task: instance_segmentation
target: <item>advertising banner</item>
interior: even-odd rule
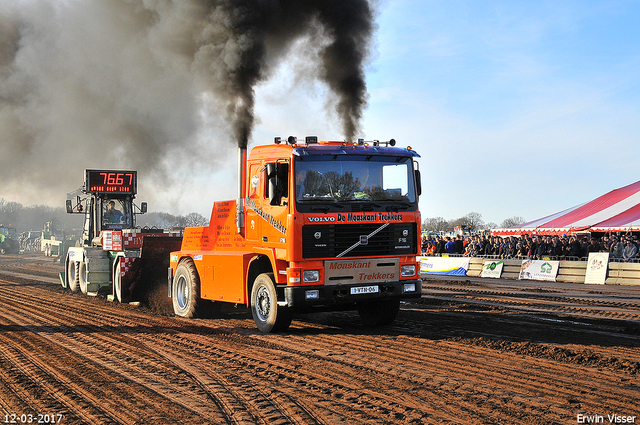
[[[609,256],[609,252],[591,252],[589,254],[587,267],[585,277],[585,284],[605,284],[608,268]]]
[[[535,260],[523,260],[522,263],[519,279],[524,280],[556,281],[559,265],[559,261]]]
[[[458,275],[465,276],[468,269],[470,260],[468,257],[419,257],[420,263],[421,274],[426,275]]]
[[[481,277],[494,278],[500,278],[503,268],[504,262],[501,260],[485,260],[483,264],[482,272],[481,273]]]

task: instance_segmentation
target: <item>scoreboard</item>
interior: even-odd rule
[[[137,171],[105,170],[86,170],[85,191],[89,193],[106,194],[124,194],[135,195],[137,190]]]

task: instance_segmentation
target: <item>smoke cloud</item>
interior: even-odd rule
[[[8,184],[20,184],[24,191],[73,189],[79,185],[84,167],[134,168],[160,182],[169,180],[177,164],[189,164],[192,170],[219,165],[221,151],[234,144],[246,147],[255,124],[255,87],[270,77],[275,64],[287,55],[299,40],[305,40],[317,54],[313,75],[328,85],[332,97],[327,103],[340,120],[346,140],[353,140],[360,129],[360,122],[367,100],[364,70],[374,29],[372,5],[366,0],[69,0],[28,0],[0,4],[0,198]],[[224,130],[233,144],[211,141],[207,136],[211,127]]]

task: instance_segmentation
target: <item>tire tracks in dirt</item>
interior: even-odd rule
[[[170,423],[175,422],[249,424],[293,423],[298,424],[447,423],[466,424],[489,423],[575,423],[576,414],[611,413],[637,415],[640,390],[639,374],[604,361],[618,354],[632,362],[640,360],[638,336],[614,325],[542,321],[525,315],[444,310],[428,305],[404,306],[396,325],[374,330],[361,326],[352,312],[297,317],[288,334],[264,335],[256,331],[247,315],[225,315],[213,320],[188,320],[161,316],[56,290],[51,285],[23,284],[20,278],[0,276],[0,345],[9,342],[16,349],[0,355],[0,408],[7,412],[50,409],[67,412],[67,423]],[[539,351],[548,343],[523,343],[531,329],[541,341],[564,341],[577,353],[594,347],[606,357],[602,361],[576,360]],[[601,344],[610,326],[618,331],[623,345]],[[585,343],[592,331],[597,348]],[[550,339],[544,335],[558,331],[562,333]],[[585,336],[569,338],[577,330]],[[52,393],[60,399],[43,396]]]

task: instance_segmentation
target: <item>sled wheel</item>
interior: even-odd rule
[[[83,294],[87,294],[87,269],[86,262],[79,262],[78,271],[78,281],[80,290]]]
[[[65,282],[63,283],[63,287],[71,289],[73,287],[75,287],[77,291],[78,283],[78,265],[76,261],[67,260],[67,269]]]
[[[78,291],[79,285],[79,262],[73,261],[69,261],[68,273],[71,277],[71,273],[73,273],[73,278],[67,278],[67,284],[70,291],[74,292]],[[73,272],[70,271],[73,267]]]
[[[128,289],[122,287],[122,280],[120,264],[122,257],[121,257],[116,260],[114,267],[113,278],[114,295],[116,299],[121,303],[125,303],[130,301],[130,295]]]
[[[254,282],[251,293],[251,309],[254,320],[259,330],[266,333],[284,331],[290,326],[292,319],[292,312],[289,308],[278,306],[277,299],[277,294],[272,273],[263,273],[258,276]]]
[[[172,298],[174,313],[178,316],[188,318],[195,317],[198,312],[199,290],[200,283],[196,267],[191,260],[184,260],[177,267],[174,279],[172,291]]]
[[[389,325],[394,321],[398,314],[400,306],[400,300],[378,300],[376,301],[358,303],[358,312],[363,323],[368,326],[376,326]]]

